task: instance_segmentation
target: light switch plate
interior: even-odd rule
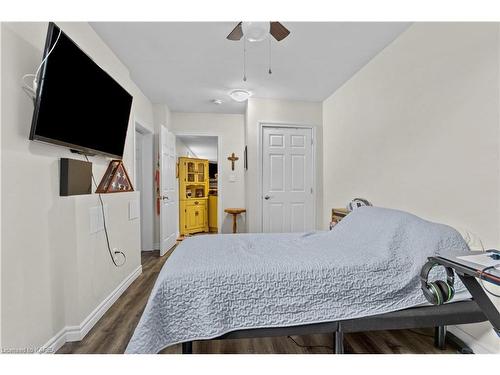
[[[236,182],[236,173],[230,173],[229,178],[229,182]]]
[[[133,200],[129,201],[129,220],[134,220],[140,217],[140,208],[139,201],[137,200]]]
[[[90,228],[90,234],[94,234],[104,230],[104,221],[103,219],[101,206],[95,206],[97,207],[93,207],[89,208]],[[108,214],[107,205],[104,205],[104,209],[106,216],[108,218]]]

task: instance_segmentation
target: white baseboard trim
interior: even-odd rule
[[[66,328],[62,328],[59,332],[40,348],[39,348],[37,352],[41,354],[43,353],[47,354],[51,354],[54,353],[66,343]]]
[[[54,353],[67,342],[78,341],[82,340],[91,329],[105,313],[116,301],[130,285],[142,272],[142,265],[139,265],[136,269],[117,286],[83,321],[79,326],[66,326],[47,342],[39,351],[41,353]]]
[[[448,326],[448,330],[461,340],[468,346],[472,349],[475,354],[491,354],[495,353],[495,351],[482,344],[479,340],[470,334],[459,327],[455,326]]]

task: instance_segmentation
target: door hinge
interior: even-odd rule
[[[311,145],[314,145],[314,140],[315,139],[311,138]]]
[[[311,194],[313,194],[313,188],[311,188],[310,191]]]

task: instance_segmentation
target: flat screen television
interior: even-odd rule
[[[87,154],[98,154],[122,159],[132,102],[132,96],[86,54],[63,32],[54,24],[50,22],[44,52],[44,58],[49,54],[40,72],[30,135],[30,139],[56,144]]]

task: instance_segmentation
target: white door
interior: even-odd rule
[[[314,173],[312,135],[312,128],[263,127],[262,150],[262,193],[263,232],[303,232],[315,229],[314,206]]]
[[[175,136],[173,133],[169,132],[165,126],[160,126],[159,145],[160,182],[160,255],[162,256],[176,244],[176,240],[178,236],[178,206],[176,176]]]

